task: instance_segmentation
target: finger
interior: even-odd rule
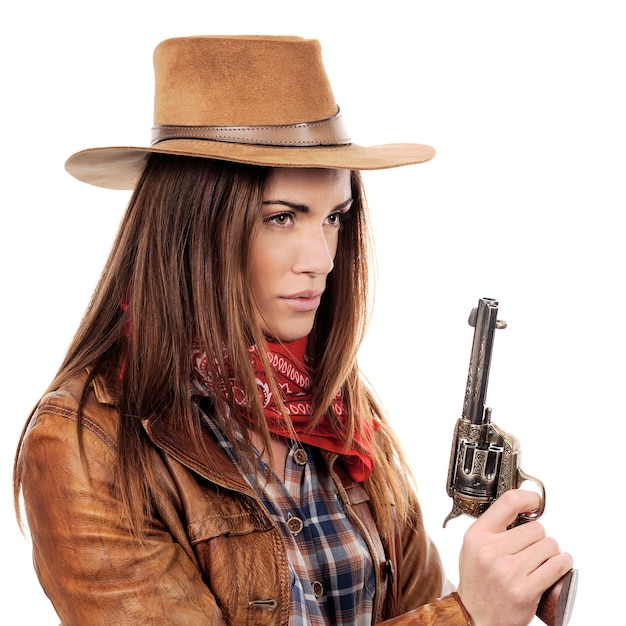
[[[529,576],[528,580],[534,587],[538,593],[542,593],[558,581],[563,576],[573,568],[574,564],[572,556],[564,551],[551,557],[532,572]]]
[[[502,541],[506,542],[506,549],[509,554],[516,554],[523,551],[544,539],[546,535],[544,526],[538,521],[528,523],[515,527],[500,535]]]
[[[517,557],[521,561],[526,572],[530,574],[539,568],[551,558],[560,554],[560,550],[555,538],[543,536],[536,541],[528,545],[517,553]]]
[[[533,491],[522,489],[511,489],[502,494],[487,510],[480,519],[484,528],[493,532],[498,532],[506,530],[516,519],[519,514],[532,511],[538,509],[541,503],[541,498],[539,494]]]

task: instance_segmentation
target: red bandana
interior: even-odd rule
[[[305,338],[286,343],[270,342],[266,344],[266,355],[281,394],[281,398],[300,442],[313,445],[321,449],[342,455],[347,471],[354,480],[361,482],[369,477],[374,463],[372,441],[373,433],[366,425],[364,435],[355,434],[351,448],[346,449],[344,442],[335,434],[325,418],[321,419],[313,431],[308,428],[312,413],[311,372],[306,362],[305,351],[309,340]],[[250,356],[269,431],[277,435],[290,438],[292,433],[273,395],[262,365],[256,345],[250,347]],[[207,366],[207,355],[199,346],[193,353],[193,368],[202,387],[210,392],[212,388],[211,378]],[[243,391],[238,385],[233,372],[229,371],[228,376],[238,404],[244,408],[248,405]],[[333,411],[341,423],[347,409],[340,389],[332,403]]]

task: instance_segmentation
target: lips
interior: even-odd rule
[[[302,292],[297,293],[286,296],[282,296],[281,299],[293,310],[297,312],[308,312],[316,310],[320,306],[321,297],[323,292],[307,290]]]

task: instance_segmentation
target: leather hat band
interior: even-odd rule
[[[349,145],[351,141],[347,134],[340,111],[332,117],[318,121],[284,125],[246,126],[193,126],[160,124],[152,126],[152,135],[151,146],[166,140],[181,139],[195,139],[272,146],[296,147],[330,145]]]

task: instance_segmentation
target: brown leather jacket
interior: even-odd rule
[[[206,441],[208,454],[199,457],[176,430],[161,418],[143,423],[154,446],[151,460],[159,483],[155,487],[155,516],[145,521],[143,542],[132,536],[121,516],[113,483],[118,415],[113,391],[98,377],[89,389],[84,410],[84,460],[79,451],[76,423],[78,403],[85,379],[77,379],[43,398],[22,447],[23,493],[38,577],[64,625],[137,624],[288,626],[290,587],[286,555],[281,535],[252,490],[209,436]],[[347,510],[368,541],[377,572],[376,622],[403,613],[385,624],[466,626],[471,622],[455,592],[441,599],[445,583],[439,556],[420,524],[416,532],[398,528],[401,539],[388,559],[384,552],[368,508],[366,491],[343,474],[333,455],[326,458]]]

